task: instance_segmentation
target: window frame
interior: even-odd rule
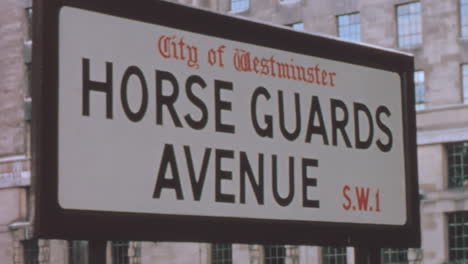
[[[468,162],[465,163],[463,160],[468,158],[468,141],[462,141],[460,142],[452,142],[445,145],[446,152],[447,158],[446,160],[447,164],[447,189],[457,189],[464,188],[468,187]],[[451,162],[451,160],[456,159],[460,162],[456,163]],[[456,172],[456,171],[460,171],[459,175],[451,173]],[[461,148],[461,150],[455,151],[454,148]],[[459,157],[461,154],[461,158]]]
[[[468,243],[463,242],[468,238],[468,231],[466,227],[464,227],[468,225],[468,211],[457,211],[451,212],[446,214],[447,232],[447,249],[448,263],[457,263],[461,260],[464,264],[468,259]],[[459,228],[461,231],[461,239],[458,239],[458,235],[452,238],[451,233],[452,235],[451,227]],[[456,252],[461,250],[461,254],[465,256],[461,259],[457,258],[452,258],[452,250]],[[461,241],[463,245],[466,244],[461,247],[453,247],[452,244],[453,242],[457,243]],[[451,220],[459,217],[463,220],[460,222],[451,223]],[[454,233],[457,233],[457,230],[455,230]]]
[[[22,240],[21,243],[23,251],[23,263],[26,264],[38,264],[39,262],[39,255],[40,251],[39,244],[37,239],[30,239],[26,240]]]
[[[113,264],[130,264],[130,258],[129,253],[130,245],[130,241],[124,240],[118,240],[114,241],[111,241],[111,253],[112,257],[111,262]]]
[[[468,63],[464,63],[460,64],[460,73],[461,91],[461,103],[464,104],[468,104]],[[466,71],[466,74],[463,73]]]
[[[395,19],[396,25],[397,47],[401,49],[416,49],[422,46],[423,42],[423,11],[421,1],[409,1],[411,2],[402,3],[395,6],[395,14],[396,18]],[[399,13],[399,9],[403,7],[408,6],[409,9],[412,4],[419,4],[419,11],[417,14],[419,14],[419,34],[415,34],[413,31],[405,35],[400,35],[400,21],[401,17]],[[402,44],[402,37],[411,37],[413,36],[419,36],[418,42],[413,43],[410,41],[408,41],[408,44]],[[409,13],[403,15],[409,16],[408,20],[411,21],[411,15],[415,15],[415,14]],[[418,31],[418,26],[413,27]],[[415,25],[409,23],[407,25]]]
[[[211,243],[210,257],[211,255],[210,263],[213,264],[231,264],[233,263],[232,258],[232,244],[230,243],[213,243],[212,245]]]
[[[349,41],[360,42],[361,40],[361,21],[360,12],[351,12],[353,13],[349,13],[338,15],[336,17],[336,22],[337,36],[342,39],[348,40]],[[349,20],[353,19],[356,15],[358,19],[358,23],[352,23],[350,22],[346,24],[340,24],[340,18],[346,18]],[[356,24],[358,29],[357,31],[357,35],[355,35],[351,33],[351,28],[349,27],[355,26]],[[345,28],[350,32],[349,36],[341,35],[342,30],[340,29]]]
[[[33,10],[32,6],[27,5],[24,10],[25,12],[25,16],[27,24],[27,28],[26,39],[23,43],[23,49],[24,61],[26,69],[27,86],[26,95],[28,97],[30,97],[32,93],[32,58],[32,32],[33,14]]]
[[[409,264],[408,253],[408,248],[382,248],[381,251],[381,264]],[[399,259],[402,255],[404,259]],[[388,259],[385,257],[388,256]]]
[[[415,108],[417,111],[426,109],[426,102],[427,104],[426,97],[426,80],[425,71],[421,70],[415,70],[414,73],[413,77],[415,93]],[[419,91],[420,92],[422,93],[422,101],[418,101],[418,87],[422,87],[422,91]],[[417,75],[421,75],[422,77],[422,82],[418,82],[417,79]]]
[[[28,40],[32,40],[32,32],[33,14],[33,10],[32,6],[27,6],[29,7],[25,7],[25,14],[27,25],[26,39]]]
[[[230,0],[229,3],[229,11],[235,13],[244,11],[249,9],[250,7],[250,0]]]
[[[331,246],[327,247],[322,247],[321,252],[322,250],[321,259],[323,264],[347,264],[347,248],[345,247],[334,247]]]
[[[303,21],[300,21],[286,25],[288,26],[295,30],[300,31],[304,31],[304,27],[305,25]]]
[[[276,244],[269,244],[267,245],[263,245],[263,253],[264,251],[263,258],[263,264],[285,264],[287,259],[287,250],[286,245]]]
[[[88,241],[84,240],[69,240],[68,243],[68,263],[71,264],[88,264],[89,258],[89,245]]]
[[[468,2],[467,0],[458,0],[458,22],[459,24],[458,29],[459,33],[459,37],[463,39],[468,39]],[[467,23],[465,24],[466,28],[466,34],[463,34],[463,25],[464,27],[463,21],[462,10],[463,6],[466,6],[467,10],[466,17],[466,21]],[[461,3],[464,1],[466,1],[466,4]]]

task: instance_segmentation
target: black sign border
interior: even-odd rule
[[[33,51],[33,113],[32,128],[33,184],[35,207],[33,220],[35,237],[49,239],[108,240],[175,241],[248,243],[270,243],[350,246],[393,247],[420,247],[421,243],[419,201],[417,171],[413,73],[414,69],[414,58],[409,55],[338,40],[328,37],[299,32],[282,27],[269,25],[158,0],[142,0],[136,1],[118,0],[34,0]],[[58,46],[59,13],[63,5],[144,22],[152,23],[205,35],[354,64],[395,72],[401,76],[403,124],[406,179],[407,222],[401,226],[385,225],[290,221],[191,216],[105,212],[62,209],[58,203]]]

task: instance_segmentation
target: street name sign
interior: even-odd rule
[[[37,85],[33,94],[34,172],[37,200],[35,228],[39,237],[74,239],[110,239],[265,243],[419,246],[419,209],[416,166],[413,81],[413,57],[406,54],[292,30],[160,1],[66,1],[38,1],[34,45],[33,77]]]

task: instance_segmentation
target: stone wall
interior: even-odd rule
[[[0,2],[0,102],[0,157],[25,153],[25,136],[24,131],[25,127],[24,118],[24,98],[26,87],[25,64],[23,58],[23,43],[26,39],[26,19],[24,5],[23,1],[17,0],[4,0]]]

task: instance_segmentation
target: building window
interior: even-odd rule
[[[112,241],[111,246],[112,244],[112,264],[129,264],[129,253],[128,255],[129,247],[129,241]]]
[[[462,70],[461,68],[462,73],[462,77],[463,95],[463,101],[464,103],[468,103],[468,64],[462,64]]]
[[[26,240],[22,241],[23,251],[24,264],[39,264],[38,260],[39,252],[38,242],[35,238],[31,240]]]
[[[451,188],[468,187],[468,142],[460,142],[447,145],[448,166],[448,187]]]
[[[264,264],[285,264],[286,256],[286,249],[284,245],[265,245],[264,248]]]
[[[408,249],[387,248],[381,250],[381,263],[384,264],[408,264]]]
[[[88,242],[86,241],[81,241],[75,240],[73,241],[69,241],[68,244],[68,263],[71,264],[88,264]]]
[[[424,82],[425,84],[425,76],[424,71],[415,71],[414,74],[415,95],[415,98],[416,110],[421,110],[425,108],[425,87]]]
[[[322,250],[322,263],[325,264],[346,264],[347,262],[347,256],[346,247],[323,247]]]
[[[468,35],[468,0],[460,0],[460,31],[461,37],[467,37]]]
[[[421,11],[421,6],[420,2],[414,2],[397,6],[397,14],[398,36],[398,46],[401,48],[410,48],[419,46],[422,42],[422,34]]]
[[[32,7],[29,7],[25,8],[25,10],[26,14],[25,14],[27,21],[27,40],[31,40],[32,38],[32,18],[33,12]]]
[[[449,259],[450,263],[467,263],[468,259],[468,212],[457,212],[448,214],[448,223],[449,255]]]
[[[250,1],[248,0],[231,0],[230,3],[230,10],[234,12],[242,11],[248,9],[250,4]]]
[[[351,13],[353,14],[348,14],[337,16],[338,34],[339,37],[347,40],[354,41],[360,41],[360,34],[361,36],[360,29],[360,14],[358,13]]]
[[[31,71],[32,65],[31,61],[32,57],[32,16],[33,14],[32,7],[29,7],[25,9],[25,14],[27,21],[27,35],[26,40],[24,43],[24,59],[26,67],[26,73],[28,82],[27,91],[27,96],[31,96],[31,84],[32,86],[31,77],[32,79]]]
[[[211,251],[211,263],[214,264],[231,264],[232,262],[232,246],[231,244],[227,244],[215,243],[217,244],[212,244]]]
[[[299,22],[291,24],[289,26],[296,30],[303,31],[304,29],[304,23],[302,22]]]

